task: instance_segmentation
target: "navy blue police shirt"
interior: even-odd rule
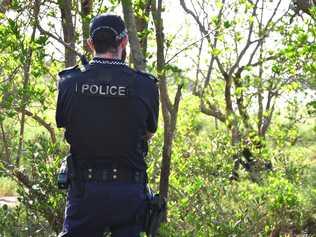
[[[151,75],[133,70],[119,60],[98,58],[94,58],[93,61],[82,70],[77,67],[65,70],[59,73],[60,79],[58,85],[58,95],[56,115],[57,127],[65,127],[65,137],[70,146],[70,152],[79,159],[85,159],[89,160],[100,159],[113,163],[125,165],[141,170],[146,170],[146,164],[144,159],[147,149],[146,132],[154,133],[157,129],[159,106],[159,96],[155,78]]]

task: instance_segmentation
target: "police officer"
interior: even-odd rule
[[[56,116],[57,127],[65,127],[65,137],[70,146],[70,150],[72,162],[72,180],[68,192],[63,229],[59,236],[64,237],[102,237],[105,231],[109,229],[113,237],[138,237],[142,229],[142,219],[146,206],[145,186],[147,181],[146,166],[144,159],[147,152],[147,141],[156,132],[159,107],[158,91],[155,78],[151,75],[131,69],[124,62],[125,49],[128,42],[127,30],[121,17],[111,14],[103,14],[95,17],[90,24],[90,37],[87,42],[94,54],[93,60],[81,70],[78,66],[59,72],[58,96]]]

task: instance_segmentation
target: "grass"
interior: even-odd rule
[[[7,177],[0,177],[0,197],[3,196],[15,196],[16,194],[16,187],[17,187],[16,183]]]

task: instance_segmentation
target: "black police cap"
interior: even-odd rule
[[[102,30],[108,30],[112,31],[115,36],[117,40],[119,40],[123,38],[127,35],[127,31],[124,22],[120,16],[112,14],[102,14],[95,17],[94,17],[90,24],[90,37],[93,38],[96,32]]]

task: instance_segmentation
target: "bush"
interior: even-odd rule
[[[57,172],[59,168],[61,157],[61,151],[57,148],[60,146],[51,144],[49,139],[41,133],[30,140],[26,141],[24,154],[22,164],[19,169],[15,169],[11,172],[19,184],[17,189],[19,205],[16,209],[9,209],[5,207],[1,210],[1,214],[7,218],[1,224],[2,232],[6,233],[5,237],[16,236],[45,236],[56,235],[61,229],[63,220],[65,200],[65,193],[57,189]]]
[[[36,237],[50,237],[57,236],[53,234],[49,225],[42,217],[32,215],[26,208],[22,206],[18,206],[14,208],[10,208],[5,205],[0,208],[0,236],[9,237],[31,237],[29,236]]]
[[[285,149],[285,145],[280,147],[269,144],[265,155],[273,161],[273,171],[268,172],[260,170],[256,171],[258,175],[256,182],[249,178],[249,173],[240,169],[240,181],[230,181],[229,176],[234,165],[232,157],[236,151],[230,144],[228,134],[219,127],[217,130],[210,124],[208,119],[199,112],[198,102],[189,97],[183,101],[181,108],[183,116],[179,117],[178,129],[175,137],[172,158],[168,207],[168,222],[163,225],[159,233],[159,237],[239,237],[268,236],[273,232],[279,232],[280,237],[292,233],[305,233],[312,237],[316,230],[316,191],[315,187],[316,165],[312,163],[308,163],[307,156],[302,150]],[[19,236],[54,236],[60,231],[63,218],[65,195],[56,188],[56,174],[61,158],[65,153],[58,149],[59,145],[52,145],[44,135],[39,135],[26,142],[23,164],[16,174],[21,175],[18,190],[20,205],[12,210],[6,207],[0,209],[0,235],[8,237]],[[159,130],[150,147],[150,152],[147,158],[150,183],[156,190],[159,182],[160,161],[163,138],[162,128]]]
[[[248,172],[240,169],[240,180],[236,182],[229,179],[233,164],[232,156],[235,152],[235,148],[231,146],[226,131],[220,128],[217,130],[207,123],[204,116],[198,113],[198,105],[190,98],[182,102],[182,109],[174,144],[168,207],[168,222],[162,226],[159,236],[164,237],[213,237],[239,237],[268,236],[273,232],[279,232],[279,236],[285,236],[291,233],[308,233],[312,236],[315,226],[315,187],[312,180],[306,157],[301,151],[296,153],[284,151],[285,145],[280,147],[268,145],[264,155],[273,161],[273,171],[256,170],[258,177],[254,183]],[[151,152],[156,151],[161,145],[162,139],[158,136],[152,145]],[[149,157],[155,157],[154,153]],[[155,169],[159,169],[156,164]]]

